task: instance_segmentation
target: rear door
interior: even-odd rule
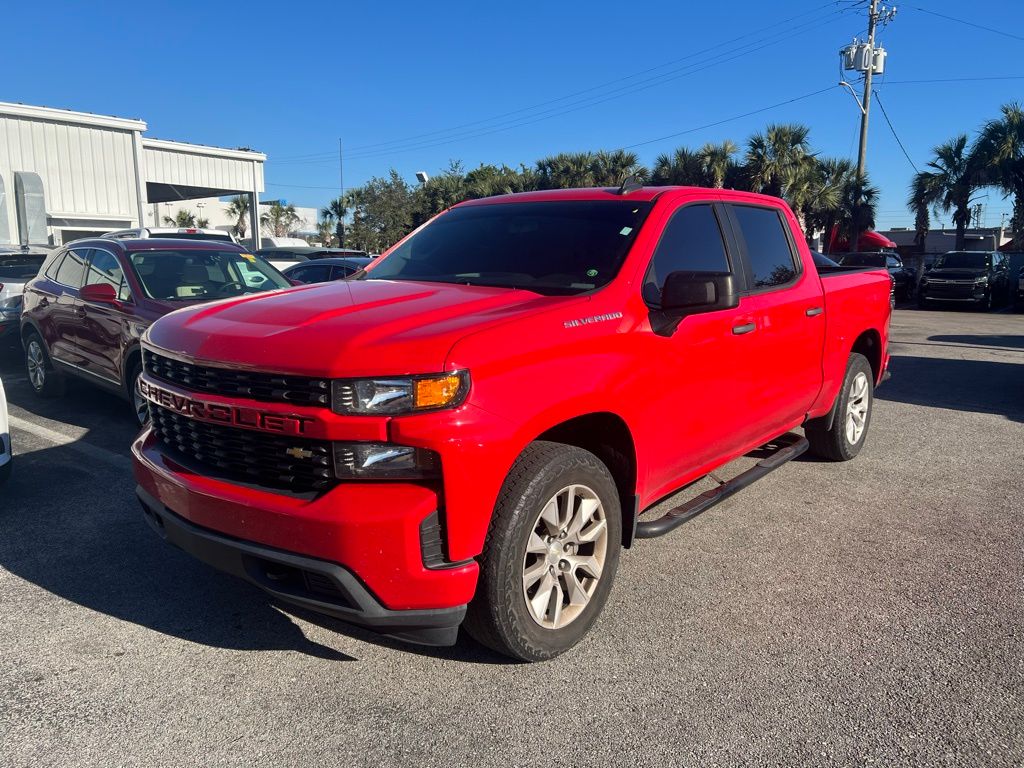
[[[823,290],[816,270],[805,270],[794,235],[798,225],[781,208],[768,205],[729,203],[726,207],[746,273],[746,288],[740,304],[750,317],[753,326],[748,333],[746,366],[748,374],[744,411],[755,439],[769,439],[800,422],[816,398],[822,385],[822,361],[825,327]]]
[[[45,306],[44,313],[48,319],[44,331],[51,359],[81,368],[83,359],[78,347],[79,303],[79,289],[83,283],[89,248],[74,248],[69,250],[52,271],[52,279],[48,280],[46,290],[48,294],[40,299],[40,305]]]
[[[113,287],[122,306],[81,301],[79,314],[81,318],[78,333],[78,342],[85,370],[111,382],[121,384],[122,378],[121,366],[127,335],[123,331],[123,325],[133,314],[134,307],[132,295],[118,257],[113,253],[104,249],[94,248],[91,253],[84,284],[108,284]]]

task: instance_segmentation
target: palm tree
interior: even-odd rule
[[[641,165],[635,153],[619,149],[609,152],[602,150],[593,155],[591,162],[593,184],[597,186],[604,186],[619,187],[629,176],[635,176],[640,180],[646,179],[648,170]]]
[[[799,202],[797,212],[802,220],[809,244],[819,232],[824,234],[825,244],[823,248],[827,251],[832,232],[838,226],[846,188],[854,179],[855,173],[850,161],[840,158],[815,159],[812,169],[805,173],[791,185],[790,196]]]
[[[712,187],[723,188],[727,179],[732,171],[735,164],[733,157],[739,149],[731,140],[725,140],[719,144],[707,143],[699,150],[698,155],[703,165],[705,173]]]
[[[679,147],[671,155],[663,153],[657,157],[651,171],[650,180],[653,185],[705,186],[709,183],[703,159],[700,154],[686,147]]]
[[[589,152],[580,153],[563,153],[543,158],[536,162],[536,169],[539,180],[540,187],[546,189],[558,189],[588,187],[595,186],[594,171],[594,154]]]
[[[239,195],[230,199],[225,213],[231,218],[237,220],[233,227],[233,231],[239,239],[244,239],[246,235],[249,221],[250,205],[250,195]]]
[[[185,209],[179,209],[176,213],[174,217],[165,216],[163,220],[166,225],[173,227],[196,227],[196,218],[193,213]]]
[[[195,226],[200,229],[204,229],[209,227],[210,221],[207,217],[197,217]]]
[[[347,194],[331,200],[328,205],[321,209],[320,215],[323,220],[334,223],[339,248],[344,246],[344,222],[348,212],[350,200]]]
[[[778,197],[784,197],[787,186],[793,183],[813,167],[814,161],[808,140],[809,128],[799,124],[768,125],[764,134],[758,133],[750,138],[745,159],[747,173],[754,190]]]
[[[914,177],[911,197],[907,204],[916,211],[922,204],[937,212],[952,213],[953,222],[956,228],[955,250],[963,250],[965,242],[965,231],[971,219],[971,196],[981,181],[979,156],[970,148],[967,134],[961,134],[933,148],[934,158],[926,164],[931,170],[921,171]]]
[[[977,153],[986,178],[999,186],[1006,195],[1013,195],[1013,211],[1011,221],[1015,247],[1024,247],[1024,109],[1018,102],[1001,106],[1002,118],[990,121],[983,127],[977,145]]]
[[[301,221],[297,213],[294,205],[284,205],[276,201],[270,205],[268,211],[262,214],[260,221],[263,228],[267,230],[268,234],[275,237],[283,237],[289,235]]]
[[[874,227],[879,191],[876,187],[870,185],[866,175],[859,177],[855,176],[844,185],[840,202],[838,224],[840,238],[845,237],[851,250],[858,250],[861,235]]]
[[[927,178],[918,173],[913,179],[907,204],[915,218],[915,245],[921,255],[925,253],[927,236],[930,225],[929,183]],[[922,257],[919,262],[919,272],[923,270],[924,261]]]

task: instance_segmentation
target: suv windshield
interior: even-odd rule
[[[886,267],[886,262],[885,253],[851,253],[841,257],[841,265],[852,267]]]
[[[546,294],[573,294],[589,291],[607,284],[618,271],[652,205],[648,202],[626,201],[575,201],[561,201],[487,204],[457,208],[439,217],[404,242],[366,275],[365,279],[412,280],[519,288]]]
[[[938,257],[934,264],[934,268],[949,268],[972,269],[983,270],[989,268],[989,254],[985,253],[971,252],[951,252]]]
[[[272,267],[254,256],[236,251],[202,250],[161,250],[132,252],[130,256],[133,267],[147,295],[153,299],[186,301],[201,299],[224,298],[268,290],[289,287],[290,283]]]
[[[0,254],[0,282],[4,279],[13,280],[29,280],[36,276],[46,257],[45,255],[27,254]]]

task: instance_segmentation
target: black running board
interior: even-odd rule
[[[765,476],[782,465],[806,452],[810,446],[807,439],[793,433],[786,433],[762,447],[772,452],[752,467],[733,478],[720,484],[717,488],[709,490],[672,509],[662,517],[654,520],[636,522],[635,538],[653,538],[664,535],[692,519]]]

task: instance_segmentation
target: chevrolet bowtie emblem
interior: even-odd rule
[[[313,452],[299,447],[294,447],[286,450],[285,453],[297,459],[305,459],[313,457]]]

